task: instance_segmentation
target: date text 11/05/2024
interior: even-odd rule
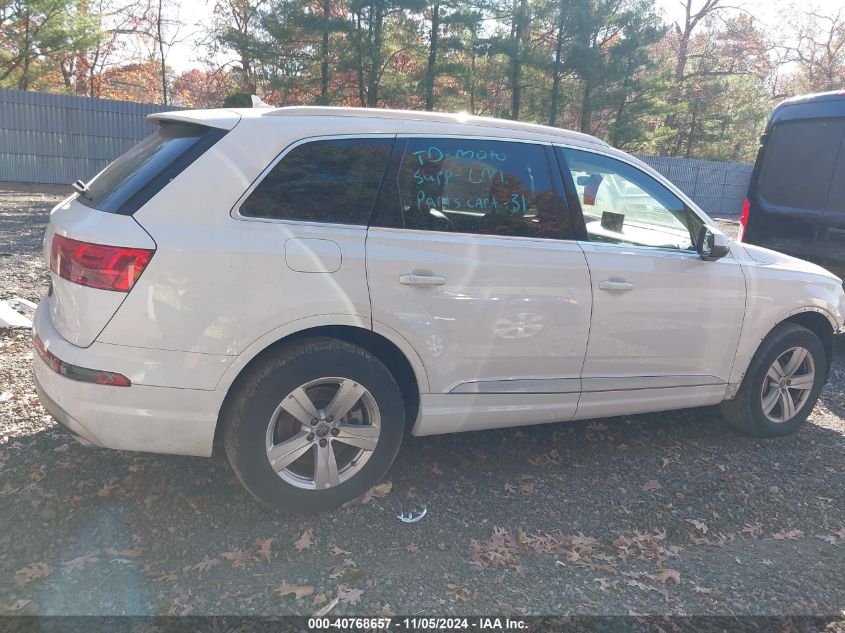
[[[356,630],[381,631],[401,630],[408,631],[443,630],[489,630],[493,631],[518,630],[523,630],[527,628],[527,624],[524,620],[507,618],[491,617],[476,617],[472,618],[462,617],[451,618],[429,617],[417,617],[397,618],[377,617],[373,618],[361,617],[339,617],[335,618],[308,618],[308,630],[333,630],[352,631]]]

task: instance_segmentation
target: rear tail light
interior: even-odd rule
[[[56,372],[70,379],[85,382],[114,386],[127,387],[131,386],[131,381],[123,375],[118,373],[85,368],[73,365],[61,360],[46,348],[40,336],[36,335],[34,339],[34,345],[39,356]]]
[[[750,201],[746,198],[744,201],[740,218],[740,224],[737,241],[742,242],[743,240],[747,224],[750,206]]]
[[[50,256],[50,269],[60,277],[81,285],[99,289],[123,292],[128,292],[140,276],[154,254],[155,250],[109,246],[79,241],[55,234],[52,241]]]

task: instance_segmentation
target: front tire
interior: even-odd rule
[[[743,432],[760,437],[777,437],[795,432],[806,420],[816,403],[825,381],[827,362],[824,347],[818,337],[808,329],[793,323],[783,323],[776,327],[762,342],[751,362],[738,392],[734,398],[723,402],[720,406],[723,415],[733,427]]]
[[[333,509],[363,494],[384,476],[398,452],[405,426],[403,401],[399,387],[388,370],[377,358],[358,346],[332,339],[308,339],[284,348],[273,356],[261,361],[241,380],[223,414],[225,450],[234,472],[246,489],[262,502],[278,510],[293,512],[316,512]]]

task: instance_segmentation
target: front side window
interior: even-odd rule
[[[562,153],[568,166],[581,208],[589,241],[681,250],[694,250],[694,238],[703,223],[698,217],[688,211],[681,200],[657,181],[631,165],[603,155],[563,148]]]
[[[279,161],[250,194],[240,207],[241,215],[252,217],[362,225],[367,225],[393,142],[393,138],[338,139],[307,142],[294,148]]]
[[[546,238],[569,237],[563,234],[558,204],[558,195],[553,186],[544,146],[534,144],[478,139],[442,138],[412,138],[406,140],[395,179],[385,184],[385,202],[382,216],[376,219],[377,224],[402,228],[478,234]]]

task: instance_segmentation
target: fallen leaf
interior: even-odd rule
[[[221,560],[217,558],[208,558],[208,557],[193,566],[188,566],[187,570],[197,571],[201,575],[205,572],[209,571],[212,568],[220,564]]]
[[[63,569],[70,571],[76,570],[80,570],[85,567],[86,564],[91,564],[99,561],[99,559],[96,552],[89,552],[86,554],[64,562],[61,564]]]
[[[314,543],[313,536],[313,528],[307,528],[303,533],[294,543],[295,549],[300,552],[311,548]]]
[[[323,592],[319,592],[321,593],[316,594],[312,600],[312,606],[318,606],[325,603],[328,599],[327,595]]]
[[[329,550],[329,553],[333,556],[345,555],[349,555],[352,553],[345,550],[336,545],[332,545]]]
[[[31,600],[21,599],[17,599],[14,603],[6,604],[7,605],[0,604],[0,614],[12,613],[16,613],[21,611],[31,604]]]
[[[104,482],[102,487],[97,492],[98,496],[102,497],[106,497],[111,496],[112,492],[119,487],[118,482],[116,478],[111,478],[106,482]]]
[[[411,553],[417,553],[419,550],[418,546],[412,543],[403,548],[408,552]]]
[[[256,538],[255,543],[259,548],[259,555],[269,561],[271,557],[271,545],[273,541],[273,538],[265,539],[260,538]]]
[[[393,483],[389,481],[373,487],[365,493],[362,499],[362,503],[365,504],[369,503],[377,498],[382,498],[391,492]]]
[[[49,576],[52,572],[52,568],[47,562],[38,562],[20,569],[15,572],[15,579],[18,585],[24,586],[37,579]]]
[[[438,476],[443,475],[443,473],[438,464],[436,462],[432,465],[431,472],[432,474]]]
[[[688,522],[695,526],[695,528],[701,532],[702,534],[706,534],[708,532],[708,528],[706,524],[702,521],[695,519],[686,519],[686,522]]]
[[[341,603],[349,605],[356,605],[360,600],[364,590],[353,588],[348,589],[342,585],[338,585],[338,599]]]
[[[177,576],[175,572],[166,572],[158,577],[153,578],[153,582],[165,582],[163,581],[173,582],[177,580]]]
[[[284,582],[273,590],[280,595],[281,598],[291,594],[294,594],[297,600],[307,596],[313,594],[314,590],[314,586],[294,586]]]
[[[676,583],[680,583],[680,572],[670,569],[663,569],[655,575],[655,580],[659,582],[664,584],[670,579]]]
[[[246,561],[252,558],[251,554],[248,550],[243,549],[231,552],[224,552],[220,554],[221,557],[231,562],[233,566],[241,568],[245,566]]]
[[[796,529],[787,531],[783,531],[773,534],[772,538],[776,540],[797,540],[804,537],[803,531]]]
[[[658,490],[662,488],[661,484],[656,480],[650,480],[643,484],[642,488],[644,491],[651,492]]]

